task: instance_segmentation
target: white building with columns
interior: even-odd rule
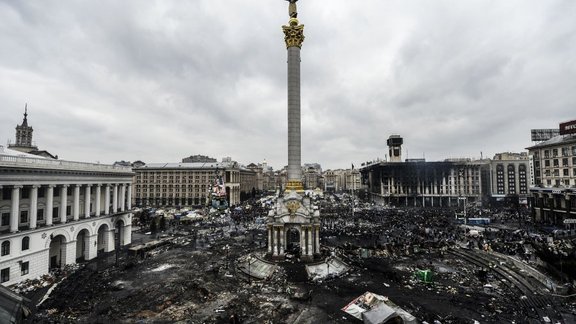
[[[131,168],[127,167],[57,160],[48,159],[0,147],[0,284],[7,286],[48,273],[50,269],[57,268],[83,260],[93,259],[100,253],[113,251],[116,246],[131,244],[131,201],[132,189],[131,185],[133,174]]]

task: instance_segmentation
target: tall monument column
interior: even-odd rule
[[[299,24],[297,17],[296,4],[296,0],[290,0],[289,12],[290,16],[289,25],[282,27],[285,35],[285,39],[288,55],[288,134],[288,182],[286,188],[287,191],[303,191],[301,164],[301,120],[300,73],[300,50],[305,37],[303,33],[304,25]]]

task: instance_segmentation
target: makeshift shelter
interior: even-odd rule
[[[364,294],[353,300],[341,310],[368,324],[402,323],[411,324],[416,324],[417,322],[416,318],[392,302],[386,297],[369,292],[365,292]]]

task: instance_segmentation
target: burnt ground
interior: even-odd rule
[[[495,287],[491,292],[485,292],[476,267],[438,249],[422,249],[415,253],[360,258],[355,249],[341,250],[341,256],[353,269],[345,276],[318,283],[307,282],[302,264],[284,263],[269,280],[249,283],[245,276],[235,270],[235,264],[238,258],[250,252],[261,251],[263,231],[253,231],[230,238],[223,230],[213,230],[204,234],[192,234],[175,238],[172,243],[150,250],[144,259],[122,256],[117,267],[114,255],[83,266],[60,282],[45,302],[41,305],[31,322],[88,323],[131,322],[145,323],[151,322],[229,323],[232,315],[244,323],[360,323],[340,310],[350,301],[367,291],[386,296],[422,321],[448,323],[472,323],[476,320],[482,323],[518,322],[525,323],[537,318],[521,304],[519,293],[499,283],[499,279],[489,276],[486,280]],[[415,268],[429,268],[435,270],[434,283],[428,285],[414,278]],[[342,236],[340,240],[322,240],[328,242],[353,240]],[[37,293],[29,296],[38,299]]]

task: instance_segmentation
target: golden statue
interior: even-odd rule
[[[297,9],[296,2],[299,0],[285,0],[290,2],[289,9],[289,16],[292,18],[297,18]]]

